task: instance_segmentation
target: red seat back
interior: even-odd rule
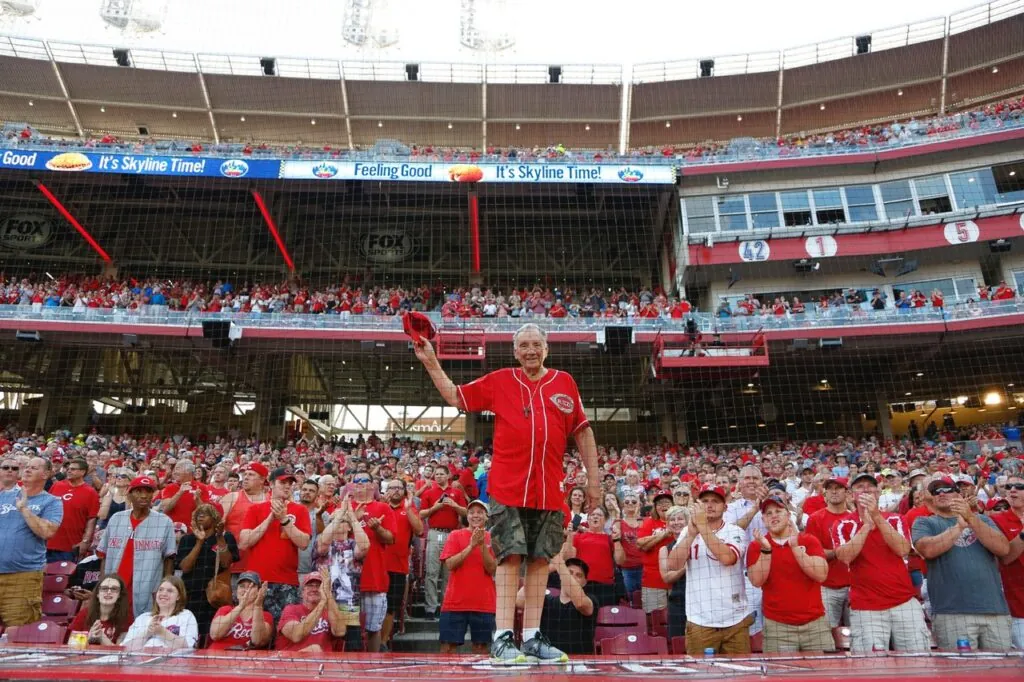
[[[44,571],[44,575],[58,575],[69,576],[73,575],[76,569],[76,565],[74,562],[64,561],[56,561],[46,564]]]
[[[649,615],[649,635],[668,638],[668,613],[667,609],[658,609],[653,611]]]
[[[632,626],[638,625],[646,627],[646,614],[640,609],[618,606],[604,606],[599,609],[596,624],[599,626]]]
[[[44,617],[62,624],[69,624],[77,613],[80,603],[76,600],[61,594],[48,594],[44,596],[42,604],[42,613]]]
[[[671,653],[675,655],[686,655],[686,636],[677,636],[670,638],[669,645]]]
[[[646,635],[646,624],[637,624],[635,625],[613,626],[603,626],[599,625],[595,627],[595,649],[596,653],[604,653],[601,649],[601,645],[602,641],[615,638],[624,635]]]
[[[663,637],[656,637],[644,634],[629,633],[601,641],[601,654],[606,655],[668,655],[667,640]]]
[[[49,620],[43,620],[21,626],[8,628],[6,632],[9,642],[13,644],[60,644],[64,642],[66,627]]]
[[[43,584],[43,591],[44,595],[49,594],[62,594],[69,586],[69,577],[65,575],[44,575]]]

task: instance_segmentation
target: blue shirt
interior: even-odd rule
[[[3,549],[0,553],[0,574],[5,574],[43,570],[46,563],[46,540],[36,535],[28,526],[15,504],[20,492],[19,487],[0,493],[0,539]],[[45,492],[40,493],[27,498],[27,505],[30,511],[45,520],[59,525],[63,517],[63,504],[60,499]]]

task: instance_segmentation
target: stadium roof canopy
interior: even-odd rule
[[[0,36],[0,120],[30,123],[42,131],[71,135],[116,134],[135,137],[143,127],[152,136],[219,141],[261,141],[365,148],[384,138],[413,144],[466,147],[529,147],[559,143],[578,149],[618,149],[819,131],[966,109],[1024,91],[1024,1],[1002,0],[949,16],[873,32],[866,52],[855,36],[777,52],[712,58],[711,71],[703,59],[633,65],[561,64],[559,82],[551,83],[551,65],[419,63],[415,81],[410,81],[406,63],[277,57],[275,76],[264,76],[259,56],[225,55],[131,48],[128,67],[116,65],[114,47]]]

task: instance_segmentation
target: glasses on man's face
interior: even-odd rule
[[[932,490],[932,495],[953,494],[959,492],[957,488],[950,486],[945,486],[941,487],[937,487]]]
[[[1009,483],[1004,486],[1009,490],[1024,491],[1024,483]]]
[[[363,484],[370,483],[371,479],[370,478],[362,477],[356,477],[358,478],[353,478],[352,482],[356,484]]]
[[[1,467],[0,465],[0,470],[5,471],[19,471],[21,467],[17,466],[7,465],[2,465]]]

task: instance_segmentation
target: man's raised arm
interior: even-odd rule
[[[419,359],[426,369],[435,386],[447,404],[458,409],[463,409],[460,403],[457,388],[442,368],[432,346],[429,341],[423,339],[420,343],[413,342],[415,355]]]

